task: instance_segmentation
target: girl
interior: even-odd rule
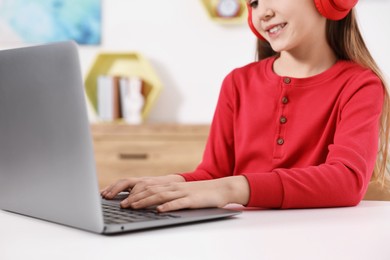
[[[301,208],[351,206],[358,204],[365,194],[371,178],[376,182],[385,183],[388,157],[389,117],[389,95],[383,76],[368,51],[359,32],[353,8],[356,0],[249,0],[249,25],[258,37],[258,61],[233,71],[224,79],[202,162],[193,172],[150,178],[131,178],[119,181],[101,191],[103,198],[111,199],[122,191],[130,191],[128,198],[121,202],[121,207],[142,208],[158,204],[157,210],[163,212],[185,208],[222,207],[230,203],[267,208]]]

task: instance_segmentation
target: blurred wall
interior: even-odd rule
[[[164,88],[148,119],[151,122],[204,123],[209,123],[212,118],[222,80],[232,69],[242,66],[254,60],[255,52],[255,39],[245,23],[230,26],[218,24],[208,18],[200,0],[102,0],[103,10],[102,44],[98,46],[86,46],[80,47],[80,52],[83,76],[85,76],[97,53],[103,51],[138,51],[148,58],[155,69],[163,84]],[[386,74],[390,75],[390,31],[388,27],[390,23],[390,0],[360,0],[357,11],[362,31],[368,46],[380,66]]]

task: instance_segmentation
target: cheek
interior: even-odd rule
[[[272,40],[270,41],[271,47],[275,52],[287,51],[291,50],[304,43],[305,41],[305,36],[303,36],[303,34],[298,31],[294,29],[290,29],[292,30],[286,30],[283,36],[278,38],[279,39]]]
[[[300,31],[299,32],[301,37],[306,38],[313,39],[311,38],[316,38],[319,40],[321,40],[325,34],[326,28],[326,18],[322,19],[322,17],[321,16],[319,20],[317,16],[317,19],[313,19],[307,22],[304,22],[298,27]]]
[[[320,32],[325,30],[326,20],[327,19],[322,19],[322,17],[315,15],[311,15],[313,16],[306,16],[305,18],[297,19],[291,21],[291,33],[298,37],[306,37],[310,35],[315,36],[313,35],[317,35]]]
[[[256,11],[255,11],[253,12],[252,13],[251,19],[252,23],[252,24],[255,30],[256,29],[258,31],[260,31],[260,21],[257,15],[256,16]]]
[[[258,7],[254,9],[250,9],[252,10],[251,13],[251,20],[254,27],[259,31],[261,28],[261,13],[264,12],[260,10],[260,7]]]

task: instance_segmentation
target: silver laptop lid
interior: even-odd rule
[[[73,41],[8,50],[0,51],[0,208],[7,210],[95,232],[102,232],[104,226],[102,217],[99,192],[96,178],[91,136],[90,135],[78,55],[77,46]]]

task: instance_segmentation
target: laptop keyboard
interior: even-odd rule
[[[158,211],[151,209],[143,209],[139,210],[127,209],[120,208],[119,204],[112,204],[102,201],[103,214],[104,218],[104,222],[107,224],[118,224],[131,223],[145,221],[158,220],[167,219],[180,218],[180,216],[175,214],[167,213],[159,213]]]

